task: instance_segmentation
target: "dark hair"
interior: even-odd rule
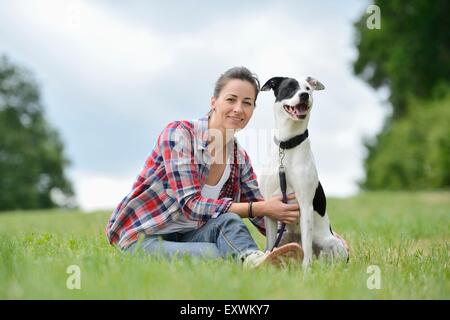
[[[260,84],[258,79],[256,75],[246,68],[241,66],[242,67],[234,67],[229,69],[219,77],[219,78],[216,82],[214,89],[214,97],[217,98],[223,88],[230,80],[237,79],[250,82],[253,86],[255,90],[255,105],[256,103],[256,99],[260,90]]]

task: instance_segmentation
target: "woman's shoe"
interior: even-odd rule
[[[259,267],[263,265],[269,264],[273,265],[277,267],[283,267],[287,266],[290,261],[294,262],[295,261],[300,263],[303,259],[303,251],[301,247],[298,243],[289,243],[277,248],[276,248],[269,252],[256,251],[247,256],[244,261],[243,264],[244,269],[251,269]]]

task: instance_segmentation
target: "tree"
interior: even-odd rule
[[[365,161],[366,179],[360,184],[365,189],[406,189],[413,190],[450,188],[450,170],[448,153],[450,141],[450,113],[446,111],[450,106],[450,20],[447,16],[450,11],[450,2],[446,0],[429,1],[425,0],[399,1],[375,0],[374,4],[380,8],[381,18],[381,29],[368,29],[366,23],[368,16],[365,11],[355,25],[358,56],[353,65],[354,73],[362,78],[374,88],[388,87],[390,93],[389,101],[393,111],[385,123],[382,131],[373,140],[365,142],[368,155]]]
[[[358,52],[358,58],[353,62],[354,73],[360,76],[376,89],[385,86],[390,89],[390,99],[393,109],[393,121],[407,114],[408,98],[414,98],[426,99],[432,96],[434,88],[450,85],[450,20],[447,15],[450,10],[450,2],[446,0],[437,0],[433,1],[423,0],[401,1],[377,0],[373,2],[381,9],[381,29],[367,29],[366,22],[368,17],[365,12],[356,24],[356,45]]]
[[[44,118],[44,111],[40,99],[39,88],[30,72],[11,63],[6,56],[0,56],[0,210],[50,208],[72,201],[73,191],[70,181],[65,177],[64,169],[69,163],[63,153],[63,145],[56,130],[50,127]]]

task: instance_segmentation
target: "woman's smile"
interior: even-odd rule
[[[228,116],[228,118],[235,122],[240,122],[244,121],[244,118],[233,116]]]

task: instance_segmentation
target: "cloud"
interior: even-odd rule
[[[136,1],[125,4],[116,2],[67,1],[16,1],[0,7],[0,50],[10,53],[13,59],[31,68],[41,80],[48,116],[62,134],[69,156],[73,161],[72,172],[78,172],[74,177],[82,206],[94,208],[83,189],[92,185],[105,183],[119,190],[124,179],[119,176],[135,177],[163,127],[170,120],[196,118],[206,113],[216,78],[229,67],[242,64],[257,73],[262,82],[275,75],[301,76],[312,75],[325,82],[326,90],[315,95],[315,105],[310,123],[311,140],[320,175],[329,194],[349,194],[356,190],[355,181],[363,175],[362,162],[364,152],[360,138],[372,135],[380,128],[385,112],[379,105],[377,96],[350,73],[350,64],[355,55],[352,45],[352,21],[360,12],[363,4],[355,1],[355,6],[342,6],[328,1],[316,3],[290,1],[283,2],[261,1],[256,5],[250,2],[221,3],[203,2],[201,6],[196,2],[158,2]],[[273,125],[271,104],[273,99],[272,93],[261,93],[256,111],[247,129],[270,129]],[[252,150],[252,141],[244,142],[258,171],[260,154],[264,155],[264,151]],[[110,205],[117,205],[117,195],[108,189]],[[107,204],[104,199],[98,205]],[[94,182],[88,183],[90,175]]]
[[[103,175],[96,172],[79,171],[75,171],[70,174],[75,183],[74,187],[77,197],[78,202],[84,211],[102,210],[108,210],[112,211],[119,203],[130,191],[135,177],[133,176],[127,176]]]

